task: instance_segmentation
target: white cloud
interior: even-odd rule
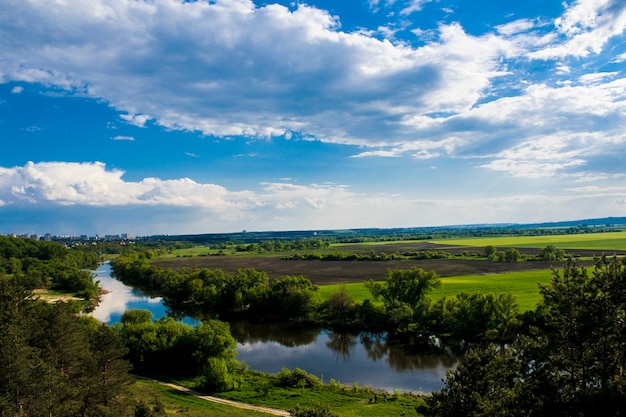
[[[536,27],[536,23],[535,20],[529,19],[520,19],[515,21],[495,27],[500,34],[507,36],[515,35],[526,32]]]
[[[19,219],[32,213],[47,215],[45,223],[55,231],[71,233],[93,233],[129,231],[136,234],[225,232],[245,229],[264,230],[290,230],[363,227],[402,227],[475,223],[555,221],[563,219],[563,212],[572,218],[581,218],[626,215],[624,204],[619,203],[625,191],[623,184],[614,186],[589,184],[574,190],[550,191],[515,196],[443,198],[437,193],[429,195],[423,192],[398,194],[384,193],[365,195],[352,191],[348,186],[332,183],[301,185],[284,182],[263,183],[258,190],[233,191],[219,185],[199,183],[188,178],[172,179],[145,178],[139,181],[125,181],[123,171],[107,169],[103,163],[74,163],[48,162],[9,168],[0,168],[0,201],[4,203],[0,227],[1,232],[13,231],[12,215]],[[615,177],[616,184],[623,182],[623,178]],[[519,151],[523,154],[540,150]]]
[[[599,53],[611,38],[623,34],[626,28],[626,3],[612,0],[578,0],[568,7],[562,17],[555,20],[555,25],[560,35],[565,36],[567,40],[530,54],[531,58],[547,59],[569,57],[585,57],[592,53]]]
[[[591,146],[584,138],[621,146],[626,115],[626,83],[621,72],[599,72],[598,63],[584,60],[591,54],[601,54],[609,41],[623,34],[626,23],[626,4],[618,1],[579,0],[565,6],[565,13],[551,25],[539,18],[516,19],[480,36],[467,34],[461,23],[442,24],[435,29],[412,29],[420,38],[419,46],[375,38],[368,31],[342,32],[339,19],[327,12],[301,3],[294,10],[272,3],[258,8],[251,0],[227,0],[187,2],[176,0],[72,0],[58,1],[24,0],[0,2],[0,82],[14,81],[38,83],[76,95],[84,95],[106,101],[128,124],[143,127],[151,123],[170,128],[223,136],[265,137],[303,135],[327,142],[360,145],[364,150],[355,157],[394,157],[406,155],[420,160],[441,157],[472,158],[490,156],[478,165],[519,176],[533,167],[534,175],[557,175],[582,167],[591,171],[588,156],[615,150]],[[393,7],[415,12],[427,1],[369,0],[371,8]],[[542,143],[542,149],[551,159],[542,159],[541,152],[527,153],[530,144]],[[549,147],[553,137],[561,137],[562,147]],[[538,58],[546,70],[534,71]],[[563,151],[572,158],[567,163],[559,156]],[[609,59],[623,63],[623,54]]]
[[[408,15],[421,10],[424,4],[428,3],[433,0],[410,0],[407,4],[400,12],[401,15]]]
[[[25,89],[21,86],[16,86],[12,88],[11,91],[12,94],[19,94],[23,92],[24,90]]]
[[[396,120],[431,111],[457,111],[470,108],[493,77],[499,77],[498,60],[510,47],[494,37],[479,38],[466,35],[459,25],[441,26],[437,39],[426,47],[417,48],[376,39],[365,34],[340,32],[337,19],[326,12],[303,4],[293,11],[276,4],[257,7],[250,1],[182,2],[175,0],[142,1],[120,0],[69,0],[62,2],[25,1],[0,5],[0,16],[11,16],[11,25],[0,23],[0,34],[5,40],[0,51],[5,58],[0,64],[4,79],[37,82],[106,100],[113,107],[127,114],[120,116],[130,124],[144,126],[149,121],[174,129],[194,130],[221,136],[241,135],[262,137],[283,134],[288,131],[305,132],[327,142],[367,144],[380,142],[384,132],[390,140],[405,142],[419,131],[396,124]],[[37,22],[36,31],[24,22],[33,22]],[[411,2],[409,7],[417,7],[422,2]]]
[[[152,117],[147,115],[139,114],[130,115],[126,114],[123,114],[119,116],[127,122],[132,125],[139,127],[145,127],[145,125],[148,121],[152,119]]]
[[[119,135],[112,137],[112,140],[119,141],[133,141],[135,140],[134,137],[130,136]]]

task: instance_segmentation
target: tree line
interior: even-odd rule
[[[510,294],[460,294],[433,302],[427,294],[441,283],[435,271],[428,272],[416,267],[408,269],[390,269],[380,282],[366,282],[373,299],[356,302],[344,288],[340,288],[324,301],[320,299],[317,288],[308,278],[301,276],[285,276],[271,281],[267,274],[251,268],[238,269],[234,274],[206,268],[173,270],[154,266],[149,262],[153,255],[144,253],[125,254],[112,263],[114,275],[124,283],[161,296],[168,307],[176,312],[194,317],[214,318],[260,322],[297,321],[336,329],[351,330],[389,331],[395,333],[415,333],[427,338],[434,335],[450,342],[478,342],[486,340],[511,341],[518,323],[518,311],[514,296]]]
[[[367,254],[353,253],[333,251],[329,253],[314,252],[306,253],[296,253],[282,257],[283,260],[297,260],[346,261],[390,261],[403,259],[416,260],[439,259],[448,259],[459,255],[446,251],[420,251],[397,253],[374,252]],[[483,249],[482,258],[492,262],[511,262],[534,261],[557,261],[564,260],[566,255],[564,250],[556,248],[554,245],[548,245],[544,248],[534,255],[523,254],[518,250],[514,248],[508,248],[504,250],[498,250],[495,246],[489,245]],[[465,257],[475,258],[480,257],[480,254],[467,251],[464,251],[461,255]]]
[[[136,404],[127,390],[135,379],[129,371],[145,374],[196,378],[202,388],[213,390],[233,389],[239,364],[235,361],[235,342],[226,323],[211,319],[193,327],[170,318],[153,321],[149,311],[130,311],[124,314],[121,323],[109,326],[81,313],[83,302],[44,302],[35,294],[37,288],[54,288],[83,291],[83,295],[94,296],[97,292],[97,285],[87,268],[96,268],[99,257],[95,253],[68,247],[56,242],[44,242],[0,236],[0,416],[59,416],[106,417],[136,415],[151,415],[143,404]]]
[[[97,296],[98,290],[97,285],[93,280],[88,269],[96,269],[100,257],[94,252],[75,250],[55,242],[45,242],[5,236],[0,236],[0,273],[16,277],[31,289],[40,288],[67,291],[75,293],[79,296],[89,300]]]
[[[464,415],[521,417],[542,416],[623,416],[626,411],[626,306],[626,259],[600,257],[591,271],[568,260],[562,271],[554,271],[550,284],[541,287],[543,301],[535,311],[528,315],[514,343],[508,347],[487,346],[470,351],[456,370],[449,372],[443,389],[428,400],[428,415],[440,417]]]

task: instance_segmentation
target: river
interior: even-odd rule
[[[237,341],[238,360],[245,362],[252,369],[274,374],[284,367],[291,369],[302,368],[327,383],[332,379],[343,384],[366,386],[388,390],[431,392],[441,389],[446,372],[458,366],[459,358],[450,352],[433,351],[410,340],[391,338],[384,334],[374,334],[364,333],[356,334],[335,333],[321,329],[296,329],[281,325],[252,325],[245,323],[231,323],[232,334]],[[109,263],[103,263],[95,272],[95,278],[106,292],[92,314],[98,320],[111,324],[120,321],[122,314],[129,309],[143,309],[151,311],[157,320],[167,314],[167,309],[160,297],[153,297],[125,285],[112,277]],[[185,322],[193,324],[194,320],[186,317]]]

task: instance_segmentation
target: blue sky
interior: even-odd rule
[[[127,232],[135,235],[373,227],[402,227],[511,222],[525,223],[626,215],[626,3],[617,0],[539,1],[320,0],[307,2],[231,0],[2,0],[0,12],[0,233],[106,234]]]

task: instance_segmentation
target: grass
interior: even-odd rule
[[[237,390],[216,394],[221,398],[286,410],[291,410],[298,404],[303,407],[310,407],[316,403],[325,404],[342,417],[370,417],[416,415],[415,407],[422,405],[424,401],[421,397],[407,394],[388,394],[385,402],[382,393],[373,391],[366,387],[361,387],[356,384],[348,386],[335,383],[312,388],[289,388],[275,387],[271,382],[272,376],[254,371],[246,371],[241,385]],[[375,394],[380,401],[373,402]]]
[[[137,403],[142,402],[152,407],[158,404],[165,408],[165,415],[172,416],[197,417],[213,416],[211,417],[256,417],[267,416],[267,414],[254,411],[240,409],[217,403],[213,403],[163,385],[153,381],[139,379],[137,382],[130,387],[130,391],[133,398]]]
[[[539,289],[538,283],[545,284],[549,282],[552,275],[552,271],[547,270],[543,271],[531,271],[496,274],[461,276],[441,278],[442,286],[431,293],[432,298],[435,300],[448,296],[452,296],[461,293],[511,293],[515,295],[519,307],[519,311],[533,310],[542,299]]]
[[[423,397],[411,394],[377,392],[365,386],[354,385],[344,385],[334,382],[311,388],[292,388],[276,387],[272,382],[273,376],[255,371],[245,371],[242,376],[240,386],[235,390],[212,394],[216,397],[254,405],[290,411],[297,406],[310,407],[317,403],[327,405],[342,417],[370,417],[416,415],[416,408],[424,404]],[[135,403],[144,403],[153,408],[158,405],[165,409],[165,415],[192,417],[208,416],[217,417],[247,417],[268,416],[268,414],[247,410],[207,401],[150,380],[139,379],[129,389]],[[175,383],[193,389],[195,384],[194,380],[184,380]],[[373,401],[376,395],[377,401]]]
[[[34,295],[40,299],[47,302],[54,302],[61,301],[65,302],[70,301],[84,301],[84,299],[79,297],[73,292],[63,291],[44,289],[34,289]]]
[[[441,278],[442,285],[430,294],[434,301],[447,296],[453,296],[462,292],[469,293],[500,293],[507,292],[515,295],[521,312],[534,309],[541,299],[538,283],[548,284],[553,273],[549,270],[515,272],[500,274],[457,276]],[[319,294],[322,300],[326,299],[333,293],[344,287],[356,302],[361,303],[367,299],[372,299],[371,294],[364,283],[348,283],[348,284],[319,285]]]
[[[532,248],[543,248],[548,245],[552,245],[562,249],[579,249],[626,251],[626,231],[610,232],[558,235],[538,236],[514,236],[492,237],[482,237],[459,239],[434,240],[429,242],[439,244],[482,247],[491,245],[499,247]]]

